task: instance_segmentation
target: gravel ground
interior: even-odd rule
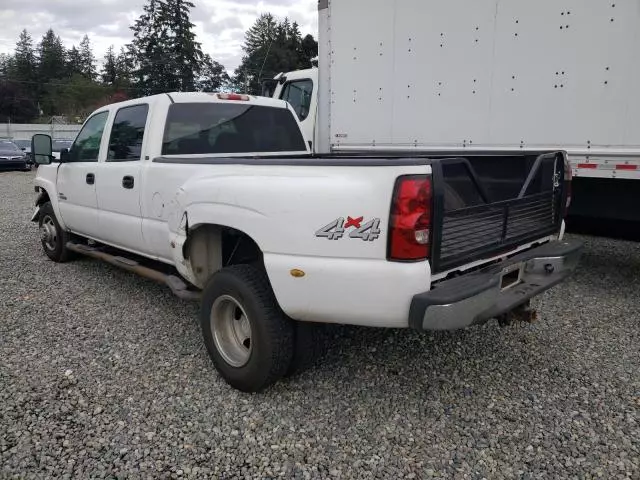
[[[259,395],[242,394],[228,387],[217,375],[201,343],[196,306],[177,300],[163,287],[96,261],[82,260],[62,265],[49,262],[41,251],[35,225],[28,222],[33,202],[32,173],[1,173],[0,184],[0,477],[5,478],[208,478],[537,478],[640,478],[640,244],[584,237],[587,254],[574,278],[545,295],[541,301],[542,318],[537,324],[500,329],[494,322],[467,331],[426,334],[344,327],[339,330],[324,363]]]

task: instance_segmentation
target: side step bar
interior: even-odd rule
[[[69,242],[65,245],[70,251],[97,259],[165,285],[168,286],[175,295],[182,299],[187,300],[199,301],[201,297],[201,292],[189,290],[187,284],[180,278],[174,275],[169,275],[154,269],[143,266],[134,260],[127,258],[110,254],[93,247],[86,245]]]

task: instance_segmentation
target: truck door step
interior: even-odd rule
[[[135,260],[118,255],[114,255],[90,246],[71,242],[67,242],[66,247],[71,251],[100,260],[123,269],[168,286],[173,293],[181,299],[188,300],[199,301],[201,297],[201,292],[190,290],[188,286],[182,279],[175,275],[172,275],[141,265]]]

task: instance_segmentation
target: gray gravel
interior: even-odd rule
[[[165,288],[90,259],[59,265],[49,262],[40,249],[35,225],[28,223],[34,197],[31,173],[0,173],[0,477],[7,478],[179,478],[286,478],[640,478],[640,244],[585,237],[587,252],[576,277],[542,297],[542,319],[538,324],[500,329],[495,323],[455,333],[418,334],[414,332],[340,328],[324,363],[259,395],[245,395],[231,389],[218,377],[203,348],[196,322],[197,306],[176,300]]]

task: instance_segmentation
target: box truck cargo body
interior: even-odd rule
[[[633,206],[640,197],[640,9],[638,0],[544,0],[535,2],[520,0],[357,0],[319,2],[319,69],[279,74],[273,96],[297,102],[305,133],[317,152],[393,151],[494,151],[563,149],[569,154],[575,179],[572,213],[630,219],[640,216]]]

